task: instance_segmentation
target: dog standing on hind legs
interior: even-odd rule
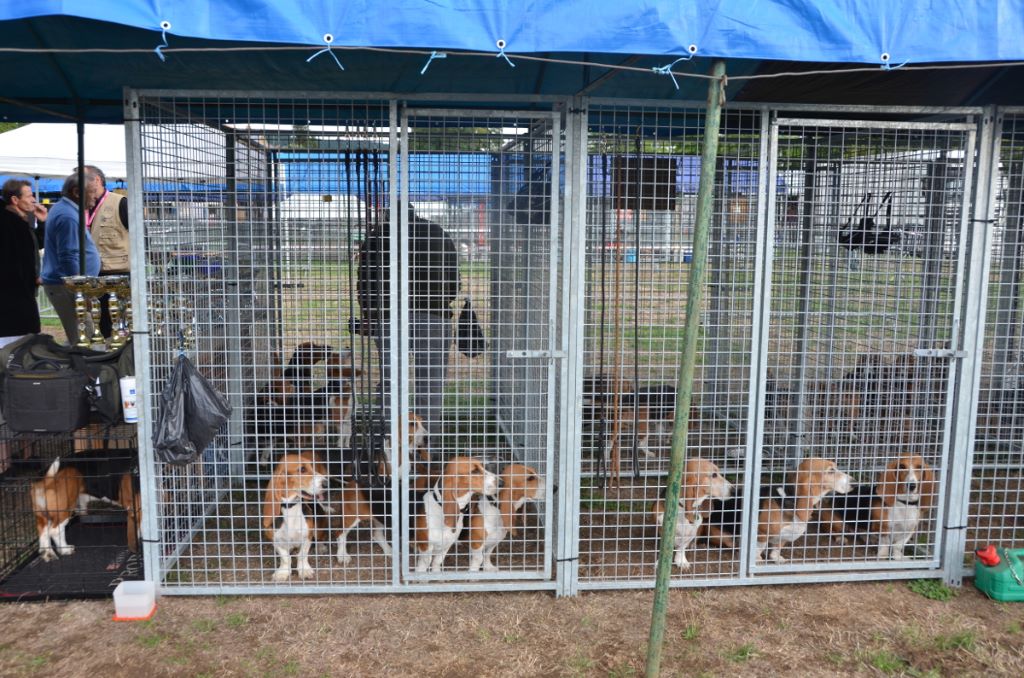
[[[712,499],[725,500],[729,498],[733,486],[721,473],[716,464],[703,459],[695,458],[687,461],[682,478],[674,538],[675,553],[672,563],[681,570],[688,570],[691,565],[686,557],[685,551],[698,535],[708,508],[704,504]],[[664,493],[661,498],[653,503],[652,512],[656,524],[659,528],[664,524],[665,498]]]
[[[517,536],[516,518],[520,510],[529,502],[543,500],[545,489],[544,480],[533,467],[517,464],[509,464],[501,475],[501,486],[498,491],[496,504],[487,494],[481,494],[469,519],[470,547],[470,562],[469,571],[474,572],[482,569],[489,572],[498,571],[491,559],[494,550],[508,535]]]

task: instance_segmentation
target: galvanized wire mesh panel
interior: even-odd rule
[[[786,180],[787,192],[776,215],[771,284],[766,399],[758,511],[754,521],[762,535],[751,554],[769,559],[764,571],[850,570],[892,567],[936,567],[939,558],[937,520],[942,511],[955,351],[961,340],[956,331],[962,289],[964,213],[973,136],[970,127],[896,123],[780,120],[773,135],[779,175]]]
[[[1024,287],[1021,278],[1024,267],[1024,126],[1024,117],[1020,113],[1004,117],[998,165],[995,169],[996,220],[992,228],[992,246],[981,382],[978,403],[978,416],[973,461],[966,552],[966,563],[973,562],[974,551],[989,544],[1006,547],[1019,547],[1024,539],[1024,377],[1021,373],[1024,320],[1021,294]]]
[[[592,107],[587,155],[586,326],[583,389],[583,435],[580,522],[580,578],[582,586],[652,581],[657,557],[656,505],[664,490],[691,266],[703,116],[700,111]],[[749,391],[759,179],[760,115],[738,112],[723,121],[710,242],[708,278],[690,420],[687,458],[713,462],[738,487],[743,485]],[[737,576],[739,551],[711,544],[703,533],[684,549],[693,567],[675,570],[681,579],[700,580]],[[710,499],[685,510],[693,523],[718,501]],[[707,480],[687,475],[691,493]]]
[[[181,468],[159,463],[155,477],[163,581],[168,587],[255,586],[271,583],[278,564],[271,537],[281,498],[268,491],[286,453],[305,452],[324,474],[342,477],[341,437],[359,434],[369,441],[382,400],[372,392],[382,373],[369,335],[350,335],[350,320],[359,320],[355,280],[358,246],[368,225],[381,222],[388,187],[390,118],[387,103],[240,98],[158,97],[141,99],[142,173],[144,192],[152,389],[160,392],[181,347],[235,408],[231,422],[195,462]],[[354,559],[340,563],[326,539],[312,559],[316,583],[355,584],[391,582],[391,564],[358,533],[350,537]],[[329,488],[323,502],[339,511],[344,502],[340,481]],[[294,574],[279,585],[306,583]]]
[[[555,349],[562,345],[556,297],[561,258],[558,198],[561,160],[560,120],[552,115],[531,116],[512,113],[415,110],[408,111],[408,173],[406,194],[410,207],[408,237],[409,360],[404,362],[410,412],[423,418],[430,433],[431,461],[425,474],[411,476],[408,500],[414,504],[421,498],[424,475],[437,487],[449,481],[448,465],[465,458],[477,459],[506,481],[496,497],[473,497],[465,520],[471,523],[504,502],[503,519],[524,525],[495,544],[481,574],[471,552],[482,548],[476,535],[456,545],[442,567],[444,579],[549,577],[551,570],[550,548],[551,500],[557,396]],[[426,247],[416,242],[427,236],[421,220],[429,220],[444,229],[455,244],[458,270],[455,286],[446,284],[449,266],[439,251],[428,258],[415,255]],[[420,573],[420,553],[431,548],[424,531],[409,532],[409,577],[439,578],[438,572]],[[482,336],[478,352],[464,349],[472,329],[467,302],[478,320]],[[458,342],[452,343],[452,320]],[[416,273],[425,266],[430,274]]]

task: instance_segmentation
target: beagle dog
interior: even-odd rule
[[[663,434],[665,428],[671,428],[675,413],[676,387],[671,384],[647,384],[633,388],[631,383],[623,381],[621,387],[625,392],[616,395],[613,383],[602,373],[584,379],[584,418],[592,424],[600,424],[603,419],[604,434],[612,435],[615,420],[628,429],[635,427],[638,452],[648,459],[657,456],[650,449],[650,436]],[[618,447],[613,441],[612,447],[617,451]],[[617,407],[618,417],[613,417]]]
[[[675,555],[672,563],[682,570],[689,570],[690,564],[686,557],[685,551],[697,536],[704,521],[706,510],[705,503],[711,499],[726,500],[730,497],[732,485],[721,473],[716,464],[703,459],[695,458],[687,461],[681,481],[674,541]],[[665,492],[662,497],[653,503],[651,510],[655,524],[660,528],[664,524],[665,502]]]
[[[35,515],[40,555],[43,561],[50,562],[59,556],[70,556],[76,549],[66,541],[66,526],[75,514],[84,514],[90,501],[101,501],[123,507],[127,512],[127,545],[132,552],[138,551],[141,504],[137,472],[137,458],[133,456],[113,456],[108,450],[95,450],[75,456],[55,459],[42,478],[30,483],[30,494]]]
[[[764,551],[770,549],[770,559],[778,565],[786,562],[781,553],[782,547],[799,539],[806,533],[811,516],[826,495],[833,492],[845,494],[851,490],[852,484],[850,476],[838,469],[834,461],[820,458],[806,458],[799,464],[791,482],[783,486],[762,486],[759,493],[760,503],[755,558],[758,563],[763,562]],[[732,538],[739,528],[742,514],[742,496],[724,501],[720,509],[713,509],[709,517],[707,531],[709,538],[728,547],[734,546]]]
[[[260,463],[269,463],[274,452],[283,449],[312,447],[315,440],[330,436],[337,436],[329,444],[347,448],[351,439],[354,401],[352,379],[360,374],[359,370],[347,364],[348,353],[338,353],[331,346],[307,342],[297,346],[286,366],[272,369],[269,381],[259,391],[247,416],[252,448],[260,450]],[[313,367],[322,362],[326,369],[326,385],[314,391]]]
[[[501,486],[497,493],[497,503],[485,494],[481,494],[469,518],[470,562],[469,571],[475,572],[481,569],[491,572],[498,569],[491,560],[494,549],[509,535],[517,536],[516,518],[520,510],[529,502],[543,500],[545,489],[544,480],[533,467],[517,464],[509,464],[501,475]]]
[[[822,510],[822,521],[829,533],[868,537],[877,543],[877,558],[903,560],[906,545],[916,533],[927,515],[936,494],[935,474],[922,456],[907,454],[894,459],[880,472],[875,484],[862,484],[855,486],[847,496],[831,498],[828,506]]]
[[[442,475],[422,496],[422,502],[414,522],[414,549],[417,557],[415,571],[419,573],[430,571],[439,573],[446,555],[456,541],[463,528],[465,511],[475,495],[495,496],[499,488],[499,478],[486,469],[481,461],[470,457],[461,456],[450,459],[444,466]]]
[[[350,532],[364,522],[372,525],[371,538],[381,549],[386,556],[391,556],[392,550],[386,534],[392,523],[391,508],[391,440],[388,436],[384,441],[383,449],[367,450],[370,454],[350,461],[351,477],[345,481],[339,494],[334,494],[334,506],[339,514],[336,559],[342,566],[352,561],[347,549],[347,539]],[[398,455],[399,469],[404,458],[408,457],[414,471],[420,472],[411,480],[413,493],[425,491],[428,477],[425,472],[430,456],[426,443],[428,434],[422,417],[410,411],[407,435],[407,448]]]
[[[308,561],[309,550],[318,536],[317,507],[323,508],[326,513],[332,512],[319,504],[328,478],[323,466],[315,460],[312,454],[304,452],[285,454],[278,462],[266,489],[262,512],[262,525],[266,536],[271,542],[280,560],[279,565],[271,578],[277,582],[288,581],[291,571],[291,552],[297,549],[296,571],[301,580],[314,577],[314,572]]]

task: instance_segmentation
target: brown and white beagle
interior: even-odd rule
[[[725,500],[730,497],[732,485],[721,473],[717,465],[704,459],[696,458],[687,461],[681,481],[674,541],[675,554],[672,564],[683,570],[690,569],[690,564],[686,557],[685,551],[698,535],[709,507],[704,504],[711,499]],[[655,524],[660,527],[664,524],[665,498],[664,492],[662,497],[653,503],[651,510]]]
[[[925,520],[936,495],[935,473],[922,456],[907,454],[894,459],[879,474],[875,484],[859,484],[846,496],[832,498],[822,512],[822,521],[828,531],[834,534],[850,534],[855,537],[862,536],[877,544],[877,558],[902,560],[905,556],[905,546],[917,532],[921,523]]]
[[[786,562],[780,553],[783,545],[794,542],[806,533],[812,513],[826,495],[833,492],[847,493],[852,489],[851,477],[838,469],[834,461],[818,458],[806,458],[798,465],[792,485],[792,496],[787,496],[788,490],[783,488],[767,495],[762,494],[760,508],[755,560],[761,563],[763,552],[771,547],[770,557],[773,562],[780,564]]]
[[[315,508],[318,501],[322,499],[324,487],[328,478],[323,466],[309,452],[285,454],[277,463],[265,493],[262,514],[262,525],[266,536],[271,542],[281,562],[271,578],[278,582],[289,580],[291,570],[291,552],[297,549],[296,572],[301,579],[310,579],[315,574],[308,560],[310,548],[319,535]]]
[[[341,491],[332,495],[332,504],[339,516],[333,523],[338,525],[336,558],[340,564],[348,564],[352,559],[347,550],[347,539],[350,532],[364,522],[372,525],[371,538],[388,557],[393,552],[386,533],[392,524],[391,507],[391,444],[389,436],[385,441],[381,456],[373,460],[372,469],[380,483],[374,486],[353,478],[346,479]],[[426,444],[428,434],[422,417],[410,411],[406,447],[398,453],[399,469],[406,456],[410,461],[412,470],[418,474],[412,476],[411,485],[414,492],[426,490],[428,477],[425,470],[428,466],[430,454]],[[360,478],[371,475],[368,468],[357,474]]]
[[[482,569],[490,572],[498,569],[491,560],[494,549],[509,535],[517,536],[516,518],[527,502],[544,500],[545,482],[533,467],[517,464],[509,464],[501,474],[501,486],[497,493],[496,504],[487,494],[481,494],[472,511],[469,519],[470,563],[469,570],[474,572]]]
[[[417,555],[415,571],[419,573],[430,571],[439,573],[446,555],[456,541],[463,528],[464,512],[475,495],[495,496],[499,487],[499,480],[496,475],[486,470],[482,462],[471,457],[460,456],[450,459],[444,466],[442,475],[422,496],[422,506],[415,517],[414,542],[413,549]]]
[[[783,486],[763,485],[759,492],[760,504],[755,559],[760,564],[765,550],[770,548],[770,559],[776,563],[785,563],[780,551],[785,544],[794,542],[806,533],[812,514],[826,495],[832,492],[847,493],[851,488],[851,479],[849,475],[839,470],[834,461],[814,457],[801,460],[790,482]],[[713,509],[705,524],[708,538],[727,547],[733,547],[733,538],[739,529],[742,518],[743,497],[735,497],[722,503],[721,507]]]
[[[90,501],[101,501],[123,507],[127,512],[127,543],[130,550],[137,553],[138,547],[141,505],[137,482],[137,459],[133,456],[112,456],[110,451],[93,450],[79,455],[55,459],[43,477],[31,483],[30,492],[37,528],[40,556],[45,562],[73,554],[76,548],[66,542],[66,526],[74,515],[85,512]]]

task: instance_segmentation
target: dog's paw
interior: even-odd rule
[[[673,562],[674,566],[678,569],[682,571],[688,571],[691,567],[691,563],[684,558],[675,558]]]
[[[62,556],[69,556],[75,553],[75,547],[72,545],[63,546],[58,548],[58,553]]]
[[[307,565],[297,567],[297,573],[299,578],[305,580],[311,579],[315,577],[315,572],[313,568]]]
[[[500,569],[490,561],[485,561],[482,566],[484,571],[491,572],[496,572]]]
[[[290,577],[290,570],[277,569],[272,576],[272,580],[276,582],[281,582],[288,581]]]
[[[45,562],[49,562],[57,559],[57,554],[51,549],[50,549],[40,551],[40,558]]]
[[[344,553],[339,552],[336,556],[337,562],[342,565],[349,565],[352,561],[352,556],[346,552]]]

